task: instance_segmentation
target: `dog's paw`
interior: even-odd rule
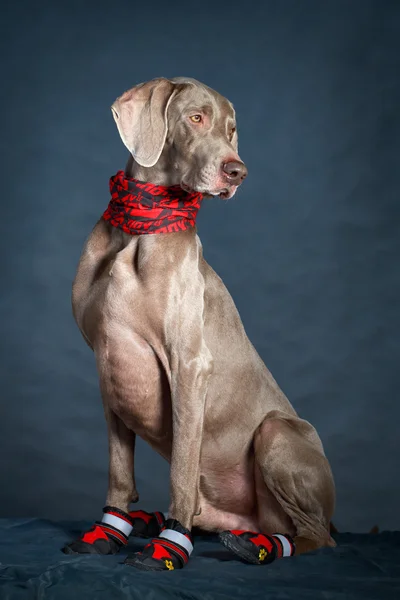
[[[189,557],[193,549],[193,541],[191,533],[186,529],[176,520],[168,519],[165,524],[165,528],[161,532],[159,536],[153,539],[144,547],[142,551],[127,557],[124,563],[130,565],[142,570],[159,571],[170,571],[183,568],[188,563]]]
[[[98,524],[95,524],[78,539],[66,545],[61,549],[64,554],[86,554],[109,555],[118,553],[122,545],[114,539],[108,536]]]
[[[253,564],[263,565],[271,563],[277,558],[281,558],[285,556],[292,556],[295,551],[294,543],[291,536],[278,534],[270,535],[241,530],[222,531],[219,535],[219,539],[224,546],[239,557],[242,561]]]
[[[162,545],[158,543],[157,537],[144,547],[142,551],[129,556],[125,560],[125,564],[135,567],[142,570],[155,571],[162,571],[178,569],[183,567],[184,565],[175,553],[171,552]]]
[[[129,516],[131,520],[133,528],[130,535],[132,536],[144,538],[152,538],[158,536],[165,524],[165,518],[162,512],[157,512],[149,513],[140,509],[136,511],[130,511]]]
[[[129,556],[125,559],[125,564],[135,567],[142,570],[155,571],[163,571],[179,569],[183,568],[188,561],[189,557],[183,548],[181,548],[174,544],[166,546],[162,538],[156,538],[144,547],[142,551]]]

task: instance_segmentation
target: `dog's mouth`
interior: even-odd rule
[[[227,200],[233,197],[237,190],[238,186],[234,185],[230,185],[216,190],[207,192],[210,196],[217,196],[221,199]]]
[[[181,186],[182,189],[189,193],[194,193],[198,192],[203,194],[204,196],[209,198],[217,196],[222,199],[229,199],[233,197],[237,190],[238,186],[236,185],[231,185],[215,190],[208,190],[200,189],[196,190],[192,188],[182,181]]]
[[[233,197],[237,190],[237,187],[239,186],[230,186],[229,188],[225,188],[215,195],[217,195],[222,199],[229,199]]]

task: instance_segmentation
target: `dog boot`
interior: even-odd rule
[[[219,538],[223,545],[242,559],[243,561],[254,564],[268,564],[277,558],[292,556],[295,551],[295,546],[292,538],[288,535],[275,534],[269,535],[240,530],[233,530],[229,531],[225,531],[219,534]]]
[[[65,554],[100,554],[102,555],[115,554],[123,547],[127,545],[128,538],[133,528],[132,520],[129,514],[116,508],[107,506],[103,510],[104,514],[101,521],[96,521],[94,525],[78,539],[65,546],[62,550]]]
[[[145,546],[142,551],[127,557],[125,563],[142,570],[153,571],[165,571],[183,568],[187,563],[192,552],[193,548],[193,539],[191,533],[176,520],[168,519],[165,523],[165,525],[158,537],[152,539],[150,543]]]
[[[156,512],[150,513],[140,510],[138,511],[130,511],[129,516],[132,522],[133,527],[131,535],[144,538],[157,537],[161,531],[165,524],[165,518],[162,512]]]

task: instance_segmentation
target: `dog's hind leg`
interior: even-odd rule
[[[254,440],[255,462],[260,474],[258,485],[264,485],[267,489],[258,494],[259,502],[259,532],[224,532],[219,536],[222,542],[243,559],[256,564],[265,564],[277,557],[296,555],[325,546],[336,546],[330,535],[329,527],[334,508],[335,498],[335,491],[332,473],[324,453],[321,442],[314,428],[306,421],[279,411],[271,411],[266,417],[255,433]],[[287,528],[283,531],[272,530],[276,523],[283,523]]]

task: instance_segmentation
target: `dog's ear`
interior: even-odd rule
[[[159,78],[139,85],[127,91],[115,101],[111,108],[119,132],[122,140],[138,164],[144,167],[151,167],[158,161],[164,146],[167,134],[167,113],[168,107],[176,91],[176,86],[170,80]]]

